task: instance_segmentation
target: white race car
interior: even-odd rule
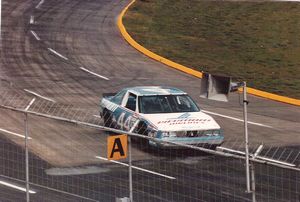
[[[113,95],[107,96],[104,95],[100,103],[100,114],[103,118],[105,126],[128,131],[134,126],[137,120],[140,120],[133,130],[133,132],[149,136],[163,141],[149,141],[149,144],[162,147],[179,147],[175,145],[166,142],[172,142],[184,144],[204,146],[210,145],[213,148],[223,143],[224,137],[218,123],[210,116],[202,112],[201,111],[193,100],[184,92],[178,89],[174,88],[155,86],[145,86],[139,87],[125,88],[118,93]]]

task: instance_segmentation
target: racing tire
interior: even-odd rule
[[[143,122],[141,122],[138,127],[138,134],[146,136],[150,136],[148,134],[149,132],[147,128],[147,125]],[[146,146],[147,149],[148,147],[148,151],[151,147],[150,143],[149,145],[149,140],[145,138],[138,138],[138,143],[139,141],[142,145]]]

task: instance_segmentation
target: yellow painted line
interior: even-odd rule
[[[198,78],[202,78],[202,73],[199,71],[189,68],[160,56],[154,53],[142,46],[138,43],[130,36],[125,27],[123,23],[123,18],[126,12],[130,6],[134,3],[135,3],[135,0],[132,0],[122,11],[119,16],[117,24],[120,31],[125,40],[132,46],[139,51],[145,55],[149,57],[166,65],[186,73],[190,75],[192,75]],[[298,106],[300,106],[300,100],[274,94],[262,91],[252,88],[247,88],[247,92],[250,94],[272,100],[281,102]]]
[[[299,106],[300,106],[300,100],[287,97],[274,94],[259,90],[252,88],[247,87],[247,93],[261,97],[276,101],[277,101],[294,105]]]
[[[126,12],[131,5],[136,1],[134,0],[130,2],[130,4],[125,7],[121,13],[118,18],[118,24],[117,22],[120,31],[123,36],[128,43],[142,53],[151,58],[160,62],[176,69],[184,72],[199,78],[202,78],[202,73],[193,69],[189,68],[179,64],[167,59],[160,56],[156,54],[145,48],[138,43],[130,36],[126,30],[125,26],[123,24],[123,17]]]

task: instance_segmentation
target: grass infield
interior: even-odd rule
[[[124,18],[124,24],[128,32],[135,40],[146,48],[164,57],[194,69],[215,74],[231,76],[237,80],[246,80],[248,86],[273,93],[299,99],[300,95],[300,3],[294,2],[253,2],[182,0],[139,0],[129,9]]]

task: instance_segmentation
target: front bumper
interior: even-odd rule
[[[208,137],[197,137],[193,138],[189,137],[168,137],[157,139],[159,141],[149,141],[149,144],[156,147],[167,148],[185,148],[184,145],[188,145],[199,146],[203,147],[204,146],[217,146],[221,145],[224,141],[224,136],[210,136]],[[171,144],[174,143],[176,144]]]

